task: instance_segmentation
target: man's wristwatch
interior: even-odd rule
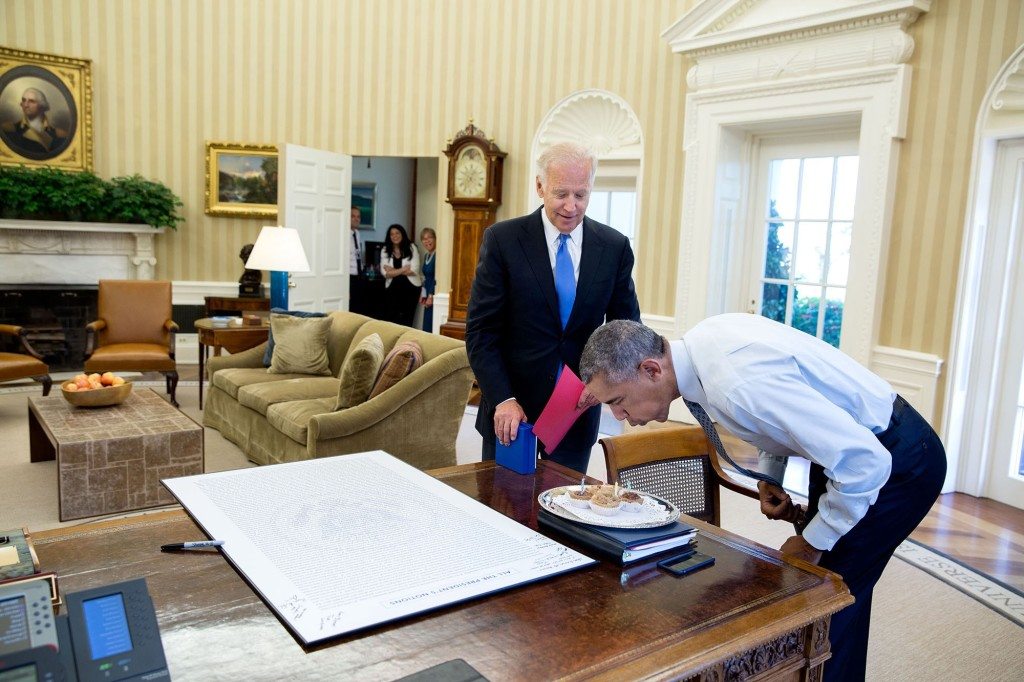
[[[797,535],[801,535],[811,519],[811,517],[808,517],[806,507],[802,505],[795,505],[796,511],[795,517],[793,521],[794,528]]]

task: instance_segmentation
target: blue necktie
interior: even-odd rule
[[[564,330],[569,319],[574,302],[576,285],[572,261],[567,247],[568,234],[559,234],[560,242],[556,253],[555,264],[555,286],[558,298],[561,324]]]

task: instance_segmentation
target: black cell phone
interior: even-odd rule
[[[658,562],[658,566],[675,575],[680,576],[686,575],[706,566],[714,565],[715,557],[694,551],[693,552],[678,556],[668,558]]]

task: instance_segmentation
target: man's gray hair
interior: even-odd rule
[[[584,383],[589,383],[600,375],[610,384],[618,384],[635,378],[641,363],[646,359],[663,357],[665,351],[663,338],[653,330],[641,323],[630,320],[613,320],[598,328],[590,337],[583,351],[580,364],[580,376]]]
[[[573,142],[560,142],[547,147],[539,156],[537,160],[537,174],[542,184],[546,184],[548,172],[552,165],[557,164],[561,165],[590,164],[590,174],[589,185],[593,185],[598,163],[597,157],[591,149]]]

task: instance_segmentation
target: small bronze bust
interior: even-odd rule
[[[239,297],[247,297],[260,298],[264,297],[264,291],[262,283],[262,272],[257,269],[251,269],[245,268],[239,280]],[[248,260],[255,244],[250,243],[243,246],[240,251],[239,256],[244,265]]]

